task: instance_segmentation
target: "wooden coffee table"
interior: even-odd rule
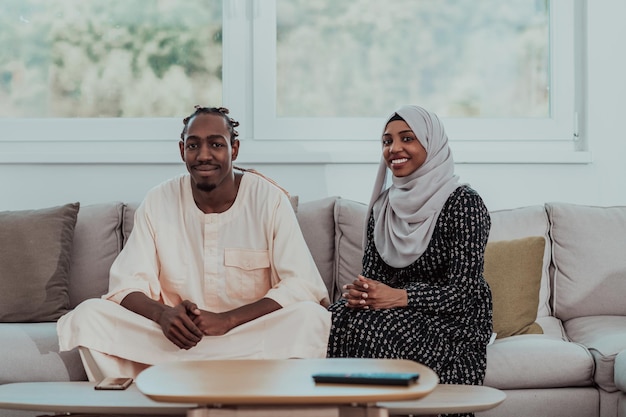
[[[413,361],[386,359],[336,359],[247,360],[183,362],[154,366],[141,373],[137,380],[138,389],[152,399],[158,401],[196,403],[204,407],[188,411],[188,417],[269,416],[351,416],[385,417],[389,415],[412,414],[416,415],[479,411],[495,407],[505,399],[505,394],[492,388],[471,386],[438,386],[438,378],[432,370]],[[316,384],[310,376],[319,372],[416,372],[420,374],[419,383],[407,387],[397,386],[330,384]]]
[[[32,410],[47,413],[73,413],[171,415],[198,417],[213,416],[287,416],[380,417],[411,414],[416,415],[481,411],[495,407],[505,399],[504,392],[486,387],[455,385],[438,385],[436,376],[430,369],[410,361],[369,359],[293,359],[282,361],[218,361],[186,362],[155,366],[144,371],[133,385],[125,391],[95,391],[93,382],[50,382],[16,383],[0,385],[0,409]],[[311,373],[332,371],[351,372],[356,371],[380,372],[399,371],[421,373],[420,382],[412,387],[393,387],[321,384],[314,384]]]
[[[370,404],[380,401],[414,400],[426,396],[438,385],[438,377],[432,370],[416,362],[408,360],[333,358],[327,359],[246,360],[193,361],[172,363],[150,367],[139,375],[136,382],[140,391],[155,401],[195,403],[219,407],[233,405],[309,405]],[[407,387],[371,385],[317,384],[312,380],[312,375],[319,372],[338,372],[343,373],[366,372],[416,372],[420,374],[418,383]]]
[[[143,395],[134,384],[124,391],[99,391],[94,389],[95,382],[27,382],[0,385],[0,409],[29,410],[45,413],[100,414],[139,414],[162,415],[177,415],[184,416],[187,410],[197,406],[197,404],[171,403],[156,402]]]
[[[389,414],[393,416],[398,415],[429,415],[470,413],[484,411],[491,409],[502,403],[506,398],[506,394],[500,390],[484,386],[465,385],[443,384],[439,384],[432,393],[422,399],[411,401],[389,402],[378,402],[377,405],[387,409]]]

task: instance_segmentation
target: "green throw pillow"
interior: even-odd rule
[[[69,280],[70,258],[74,229],[79,209],[79,202],[62,206],[36,210],[14,211],[0,212],[0,280],[2,288],[0,292],[0,322],[39,322],[54,321],[67,312],[69,307],[69,296],[68,292]]]
[[[485,253],[484,276],[491,288],[493,303],[493,332],[497,333],[497,338],[523,334],[540,334],[544,331],[536,322],[539,299],[540,282],[541,282],[545,241],[544,237],[529,237],[515,240],[488,242]]]

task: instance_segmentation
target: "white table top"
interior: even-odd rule
[[[101,413],[105,411],[110,414],[124,414],[185,415],[187,409],[196,407],[196,404],[170,403],[156,402],[140,393],[135,384],[123,391],[108,391],[94,390],[94,382],[26,382],[0,385],[0,409],[29,410],[47,412],[82,413]]]
[[[506,393],[494,388],[483,386],[444,384],[439,384],[432,393],[422,399],[410,401],[386,402],[378,402],[377,405],[387,409],[390,416],[397,415],[426,415],[449,414],[466,413],[483,411],[491,409],[502,403],[506,398]]]
[[[317,406],[362,403],[387,408],[389,415],[410,414],[417,415],[462,413],[488,410],[500,404],[507,397],[502,391],[489,387],[465,385],[437,385],[437,379],[428,368],[410,361],[368,360],[355,359],[329,360],[290,359],[277,364],[267,360],[264,365],[242,360],[234,369],[229,361],[214,361],[200,366],[197,362],[177,364],[170,379],[156,380],[152,378],[171,368],[167,365],[150,368],[140,375],[137,382],[124,391],[96,391],[93,382],[29,382],[0,385],[0,408],[63,413],[97,413],[118,414],[185,415],[187,411],[203,404],[278,406],[283,405],[302,405]],[[363,370],[364,365],[368,371],[385,371],[420,372],[422,387],[415,391],[419,384],[412,387],[392,387],[327,384],[315,384],[310,376],[314,372]],[[156,388],[160,391],[177,392],[189,388],[188,395],[200,396],[202,401],[191,400],[182,402],[183,398],[172,401],[156,401],[142,394],[138,388],[147,389]],[[220,363],[227,369],[219,372],[219,378],[208,378],[207,369],[220,368]],[[197,393],[208,386],[218,391],[209,395]],[[268,392],[270,400],[256,397]],[[240,394],[232,393],[233,386]],[[225,391],[230,397],[224,396]]]
[[[153,366],[142,372],[135,383],[141,392],[156,401],[181,402],[211,405],[316,405],[371,404],[380,401],[406,401],[421,398],[433,391],[438,383],[438,378],[432,370],[414,361],[389,359],[364,359],[333,358],[327,359],[247,360],[227,360],[179,362]],[[316,384],[311,376],[318,372],[419,372],[419,382],[408,387],[402,386],[327,384]]]

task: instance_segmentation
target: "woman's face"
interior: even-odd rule
[[[395,120],[388,123],[383,134],[382,141],[383,156],[387,165],[395,177],[401,177],[408,176],[414,172],[425,162],[427,154],[425,149],[420,142],[417,137],[405,121],[401,120]]]

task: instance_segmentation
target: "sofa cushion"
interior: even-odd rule
[[[2,361],[0,368],[0,384],[20,382],[56,381],[83,380],[87,379],[79,354],[77,350],[59,353],[59,349],[55,322],[45,323],[0,323],[0,357]]]
[[[541,236],[545,238],[546,242],[544,251],[537,317],[541,317],[550,316],[552,311],[550,303],[550,272],[551,252],[549,232],[549,224],[547,214],[544,206],[533,206],[504,210],[493,211],[490,213],[491,219],[491,228],[489,236],[489,241],[500,241],[517,239],[534,236]]]
[[[564,322],[565,329],[571,340],[582,344],[589,349],[595,360],[596,368],[594,379],[598,386],[609,392],[614,392],[617,390],[614,379],[615,359],[620,352],[626,349],[626,316],[590,316],[588,317],[581,317]]]
[[[626,257],[624,253],[626,238],[626,207],[597,207],[560,203],[549,203],[547,207],[550,219],[553,244],[555,307],[554,314],[565,322],[575,317],[606,315],[626,315],[626,305],[623,301],[626,293]]]
[[[122,218],[123,204],[119,202],[87,205],[81,208],[77,220],[72,251],[72,265],[70,273],[70,284],[69,288],[70,300],[70,306],[73,308],[85,299],[99,297],[108,291],[109,275],[110,267],[121,250],[122,240]]]
[[[605,414],[600,413],[601,404],[600,395],[596,387],[573,387],[546,389],[524,389],[506,390],[506,399],[499,405],[492,409],[475,413],[475,417],[605,417],[623,417],[623,415],[616,414],[612,411]]]
[[[564,387],[589,386],[593,384],[594,361],[589,352],[584,346],[545,334],[538,335],[533,334],[514,336],[497,340],[487,348],[487,368],[484,384],[495,388],[506,389],[555,388]]]
[[[544,237],[529,237],[515,240],[489,242],[486,247],[484,259],[484,276],[491,288],[493,303],[493,331],[499,338],[522,334],[542,334],[541,326],[536,323],[538,307],[545,241]]]
[[[615,358],[614,367],[614,377],[616,388],[625,393],[626,393],[626,350],[622,350]]]
[[[335,244],[334,240],[335,224],[333,215],[335,203],[338,197],[330,197],[322,199],[298,204],[297,217],[302,233],[318,269],[327,287],[331,300],[333,300],[334,284],[334,264]]]
[[[338,199],[335,205],[335,220],[336,224],[335,235],[335,248],[336,270],[335,275],[337,278],[335,288],[335,301],[339,298],[342,292],[343,285],[353,282],[362,271],[363,245],[363,241],[365,230],[367,205],[347,199]]]
[[[0,322],[39,322],[54,321],[67,312],[69,307],[69,295],[68,291],[72,241],[79,207],[79,202],[60,206],[36,210],[8,211],[0,213],[0,268],[2,291],[0,291]]]
[[[541,327],[543,331],[543,334],[551,336],[555,338],[559,338],[566,341],[570,341],[566,333],[562,322],[557,318],[553,316],[546,316],[544,317],[538,317],[536,321]]]
[[[127,242],[133,227],[134,223],[134,217],[136,210],[140,204],[139,202],[131,202],[133,203],[128,203],[124,205],[122,226],[123,225],[122,233],[123,237],[123,247]]]

